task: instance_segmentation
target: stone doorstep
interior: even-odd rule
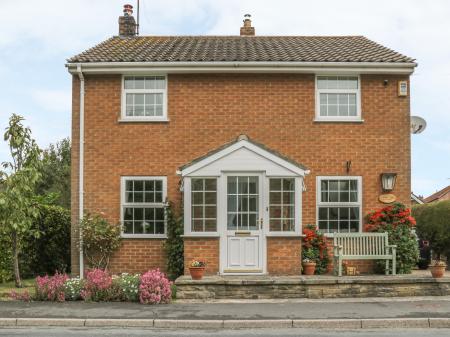
[[[361,329],[384,328],[450,328],[450,318],[395,318],[373,319],[307,319],[303,320],[299,319],[236,320],[188,320],[166,319],[100,319],[40,318],[0,318],[0,327],[23,326],[55,326],[78,327],[82,326],[91,327],[134,327],[186,329],[233,329],[256,328],[290,328],[329,329]]]

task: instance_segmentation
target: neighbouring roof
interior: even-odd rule
[[[179,166],[179,170],[182,171],[187,168],[225,149],[241,141],[246,141],[276,156],[305,171],[309,170],[305,166],[280,153],[280,152],[274,150],[262,144],[251,139],[246,135],[240,135],[239,137],[212,150],[201,156],[194,159],[180,167]]]
[[[411,193],[411,200],[417,202],[419,204],[424,204],[424,200],[423,202],[422,197],[415,195],[412,191]]]
[[[450,193],[450,185],[438,191],[424,199],[424,202],[427,203],[440,200],[443,197],[448,193]]]
[[[115,36],[69,59],[68,63],[103,62],[365,62],[398,63],[413,63],[413,59],[381,45],[363,36],[151,36],[119,37]]]

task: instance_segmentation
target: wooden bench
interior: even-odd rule
[[[388,240],[388,233],[333,233],[334,272],[341,276],[342,276],[342,264],[343,260],[366,260],[370,259],[377,260],[386,260],[386,264],[385,271],[387,276],[389,273],[389,264],[392,260],[392,274],[396,275],[396,245],[389,245]]]

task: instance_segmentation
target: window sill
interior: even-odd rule
[[[363,123],[364,121],[364,119],[356,118],[358,119],[332,119],[318,118],[313,119],[314,123]]]
[[[125,239],[167,239],[167,235],[164,234],[162,235],[140,234],[122,234],[121,237]]]
[[[188,233],[190,234],[181,235],[181,237],[192,238],[219,238],[220,236],[220,234],[218,233]]]
[[[167,118],[157,118],[159,119],[153,118],[155,119],[147,118],[122,118],[117,121],[120,123],[168,123],[170,120]]]
[[[266,234],[266,237],[298,237],[300,238],[305,236],[303,234],[295,233],[279,233],[271,232]]]

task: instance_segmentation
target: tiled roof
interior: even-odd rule
[[[277,151],[270,148],[261,143],[257,142],[250,138],[246,135],[240,135],[239,137],[216,148],[201,156],[194,159],[180,167],[179,168],[181,171],[209,157],[214,154],[219,152],[225,149],[242,140],[245,140],[256,146],[257,146],[266,151],[300,168],[305,171],[308,170],[305,166],[286,156]]]
[[[414,59],[396,52],[362,36],[141,36],[137,37],[113,37],[69,59],[68,63],[87,62],[372,62],[395,63],[407,63],[414,62]]]
[[[424,199],[425,204],[426,203],[429,203],[434,201],[438,201],[448,193],[450,193],[450,185],[438,191]]]

